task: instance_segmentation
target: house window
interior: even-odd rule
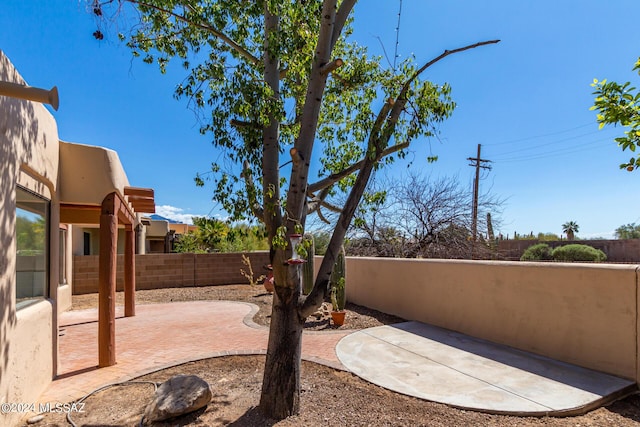
[[[21,187],[17,187],[16,192],[16,294],[17,308],[27,305],[34,300],[43,298],[47,296],[49,264],[48,259],[49,201]]]
[[[91,237],[90,233],[87,232],[83,232],[83,255],[87,256],[91,254]]]
[[[67,284],[66,275],[66,259],[67,261],[66,253],[67,241],[66,243],[67,235],[67,228],[60,228],[59,233],[59,286]]]

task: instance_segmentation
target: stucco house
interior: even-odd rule
[[[60,141],[55,119],[33,94],[7,57],[0,52],[0,402],[35,402],[56,375],[58,364],[58,314],[70,307],[73,281],[72,247],[87,238],[83,230],[92,226],[100,258],[99,349],[99,366],[108,366],[115,363],[115,331],[112,326],[115,313],[115,270],[118,245],[124,253],[127,297],[126,315],[134,315],[135,265],[136,230],[142,228],[141,213],[155,213],[153,189],[131,187],[116,152],[105,148]],[[14,418],[2,414],[2,425],[12,425],[21,414],[13,414]]]

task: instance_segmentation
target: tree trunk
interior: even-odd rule
[[[277,287],[274,296],[268,345],[260,403],[260,408],[264,415],[270,418],[279,420],[299,413],[300,393],[300,373],[302,336],[304,321],[298,315],[298,298],[299,290],[283,287]]]

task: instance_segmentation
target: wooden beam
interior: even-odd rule
[[[129,187],[124,187],[124,195],[127,196],[138,196],[154,198],[154,190],[149,188]]]
[[[132,227],[128,226],[125,232],[125,242],[124,265],[124,293],[125,317],[131,317],[135,316],[135,233]]]
[[[115,331],[116,268],[117,256],[118,211],[119,198],[116,193],[110,193],[103,201],[100,219],[100,240],[99,273],[98,333],[99,367],[113,366],[116,362]]]
[[[60,210],[60,222],[70,224],[94,224],[96,225],[100,223],[101,208],[98,206],[87,206],[65,205],[61,205]]]

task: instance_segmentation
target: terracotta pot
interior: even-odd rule
[[[274,286],[273,281],[273,277],[264,280],[263,284],[265,289],[268,293],[273,293],[275,289]]]
[[[333,323],[337,326],[341,326],[344,324],[345,316],[346,313],[343,311],[332,311],[331,314]]]

